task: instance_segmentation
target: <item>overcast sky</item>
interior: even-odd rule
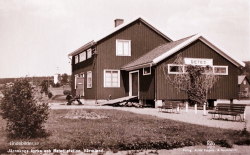
[[[205,35],[225,51],[233,55],[240,60],[246,60],[250,61],[250,33],[249,35],[250,22],[249,18],[250,14],[249,8],[250,8],[249,0],[0,0],[0,78],[31,76],[51,76],[55,74],[57,66],[60,74],[64,73],[71,74],[71,66],[69,62],[68,54],[90,41],[101,36],[114,28],[114,19],[119,18],[124,19],[125,22],[139,16],[145,17],[165,34],[174,40],[177,40],[200,32]]]

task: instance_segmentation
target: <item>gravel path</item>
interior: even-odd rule
[[[145,114],[168,119],[185,122],[193,124],[197,124],[206,126],[222,128],[227,129],[241,130],[245,127],[246,123],[245,122],[235,121],[215,120],[211,120],[212,116],[208,113],[205,117],[203,114],[203,110],[198,110],[197,114],[195,114],[194,110],[190,109],[186,113],[185,109],[181,109],[179,114],[175,113],[171,113],[159,112],[158,109],[152,108],[144,108],[124,107],[116,107],[106,106],[86,105],[63,105],[55,103],[51,104],[51,109],[102,109],[112,109],[128,111],[140,114]],[[250,106],[246,106],[246,111],[248,112],[246,115],[246,120],[249,120],[250,120],[250,116],[249,112],[250,110]],[[228,120],[232,120],[233,118],[225,115],[223,118],[227,118]],[[249,121],[248,121],[247,126],[248,130],[250,131]],[[236,118],[239,119],[239,117]]]

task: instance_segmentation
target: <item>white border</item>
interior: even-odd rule
[[[92,56],[92,51],[90,47],[87,51],[87,59],[91,58]]]
[[[218,75],[228,75],[228,66],[215,66],[217,65],[211,67],[213,67],[213,74]],[[217,67],[222,67],[220,68],[225,67],[226,69],[226,73],[215,73],[214,67],[215,69]]]
[[[116,40],[116,56],[131,56],[131,40],[117,39]],[[127,55],[119,55],[118,52],[118,42],[128,42],[129,44],[129,54]]]
[[[93,77],[92,76],[92,71],[87,71],[87,78],[86,76],[87,80],[87,88],[88,88],[92,88],[92,81]],[[91,74],[91,80],[90,83],[91,81],[91,86],[89,87],[88,84],[89,84],[88,77],[89,73],[91,73],[90,76]]]
[[[174,64],[168,64],[168,74],[181,74],[185,73],[184,70],[184,66],[186,65]],[[183,72],[171,72],[170,69],[171,66],[182,66],[183,70]]]
[[[103,86],[106,88],[120,88],[120,70],[112,69],[104,69],[103,76],[103,83],[104,81]],[[118,71],[118,86],[117,87],[111,86],[107,86],[106,87],[105,82],[106,76],[105,78],[106,73],[105,75],[106,71]]]
[[[134,71],[130,72],[129,73],[129,96],[132,96],[132,74],[137,72],[138,74],[138,95],[139,97],[140,88],[139,90],[140,86],[139,75],[139,70]]]
[[[144,67],[143,70],[143,75],[151,75],[151,67]],[[145,74],[144,69],[146,68],[150,68],[150,72]]]
[[[85,61],[86,59],[86,51],[82,52],[79,54],[79,62]]]

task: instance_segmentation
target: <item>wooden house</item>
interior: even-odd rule
[[[200,65],[204,64],[213,66],[214,73],[222,76],[220,81],[210,94],[208,99],[214,100],[219,99],[236,99],[238,96],[238,85],[237,81],[239,68],[245,65],[244,63],[227,54],[210,41],[200,34],[195,35],[175,41],[172,40],[143,18],[139,17],[127,23],[123,23],[123,20],[115,20],[115,29],[103,37],[94,40],[86,44],[68,55],[72,57],[72,75],[74,75],[72,81],[72,91],[73,95],[77,95],[84,96],[85,99],[106,99],[111,96],[112,99],[127,96],[138,96],[139,101],[149,103],[155,105],[160,105],[163,100],[187,100],[187,95],[182,92],[179,93],[167,82],[164,67],[167,73],[171,76],[178,73],[170,69],[176,66],[172,64],[178,54],[181,53],[187,63],[195,65]]]
[[[249,94],[250,82],[246,76],[247,75],[239,75],[238,78],[239,94],[239,98],[249,98]]]

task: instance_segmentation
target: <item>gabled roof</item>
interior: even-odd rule
[[[164,38],[170,41],[172,41],[172,39],[171,39],[163,33],[151,23],[150,24],[148,19],[147,21],[144,16],[143,19],[140,15],[139,17],[137,17],[116,27],[111,31],[104,35],[98,38],[97,38],[90,42],[82,46],[76,50],[72,52],[69,54],[68,55],[68,56],[72,56],[81,52],[84,50],[85,50],[91,47],[97,43],[98,42],[112,34],[120,30],[130,24],[138,20],[139,20],[144,23],[144,24],[148,26],[153,30]]]
[[[241,84],[245,78],[247,76],[245,75],[239,75],[238,78],[238,84]]]
[[[156,48],[149,52],[132,62],[126,65],[121,68],[123,70],[132,70],[144,67],[156,65],[159,62],[163,60],[187,46],[195,41],[199,39],[200,40],[218,53],[225,58],[234,64],[239,67],[242,66],[244,67],[246,65],[241,61],[240,61],[235,58],[224,52],[209,40],[204,37],[200,34],[197,34],[192,36],[162,45]]]

